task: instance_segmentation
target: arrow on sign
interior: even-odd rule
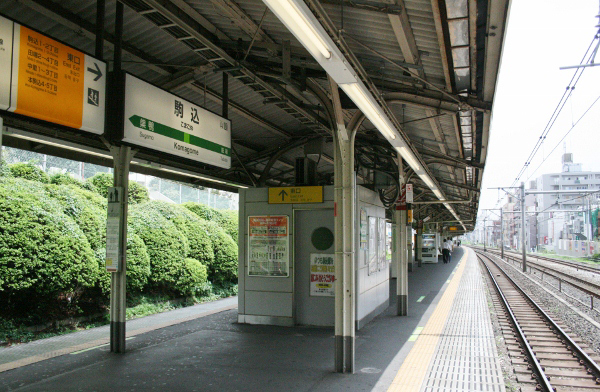
[[[93,81],[97,81],[102,77],[102,73],[97,63],[94,62],[95,68],[97,69],[95,69],[88,67],[87,70],[92,73],[96,75],[96,76]]]
[[[285,190],[283,190],[277,195],[280,195],[282,197],[282,201],[286,200],[285,199],[285,196],[289,195],[288,194]]]

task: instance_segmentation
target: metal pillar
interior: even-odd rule
[[[521,187],[520,185],[521,191],[521,218],[522,250],[522,266],[523,272],[526,272],[526,249],[525,236],[526,238],[525,229],[525,187],[524,182],[521,182]]]
[[[504,239],[503,216],[503,210],[504,209],[500,208],[501,226],[501,257],[503,260],[504,256]]]
[[[422,227],[417,226],[416,240],[415,245],[415,256],[417,260],[418,264],[418,268],[422,266],[422,241],[423,227],[421,226]]]
[[[128,183],[129,171],[129,166],[132,155],[130,147],[121,146],[110,148],[113,154],[114,166],[114,177],[113,181],[114,187],[119,187],[123,190],[120,205],[119,236],[119,251],[120,267],[118,272],[112,272],[111,277],[110,312],[110,348],[111,352],[120,353],[124,353],[126,348],[126,271],[127,262],[126,258],[127,240]]]
[[[344,122],[337,84],[330,78],[333,106],[336,125],[334,132],[334,183],[335,193],[334,197],[335,205],[335,269],[336,273],[335,296],[335,371],[341,373],[354,373],[355,363],[355,324],[356,320],[355,307],[355,217],[356,179],[354,168],[354,142],[355,132],[348,132]]]
[[[396,264],[397,278],[396,282],[397,288],[397,316],[405,316],[407,313],[407,277],[408,273],[407,252],[407,240],[406,236],[407,232],[406,220],[407,222],[406,210],[400,210],[396,209],[394,212],[397,228],[396,234],[397,238],[397,248],[396,259],[392,261]],[[398,169],[400,174],[399,181],[400,186],[402,186],[406,183],[403,177],[402,157],[398,154]]]
[[[486,252],[486,242],[487,236],[486,223],[487,217],[484,218],[483,236],[484,238],[483,237],[484,252]]]
[[[228,88],[229,87],[228,76],[229,76],[227,72],[223,72],[222,75],[222,117],[227,118],[228,118],[229,93]]]
[[[95,51],[95,55],[98,59],[103,60],[104,50],[104,43],[105,9],[105,0],[97,0],[96,23],[96,32]]]
[[[413,262],[412,249],[413,241],[412,230],[412,226],[407,223],[405,227],[406,233],[407,238],[406,236],[407,241],[406,245],[407,251],[407,264],[408,272],[412,272],[413,270]]]

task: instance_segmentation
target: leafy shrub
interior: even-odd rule
[[[8,166],[8,165],[4,159],[1,159],[0,162],[0,176],[5,177],[13,176],[12,175],[10,169]]]
[[[128,232],[127,239],[127,262],[126,285],[127,293],[137,292],[141,292],[147,284],[151,274],[151,266],[146,246],[141,238],[136,234]],[[106,270],[106,249],[103,248],[96,251],[96,258],[100,269],[98,285],[103,293],[106,294],[110,292],[111,273]]]
[[[0,226],[3,232],[0,238],[0,291],[5,291],[11,296],[19,296],[21,292],[28,291],[38,296],[55,296],[62,292],[72,292],[78,288],[93,286],[98,278],[98,268],[88,241],[82,231],[73,220],[61,212],[62,206],[50,198],[31,181],[9,178],[0,180]]]
[[[190,258],[186,258],[184,262],[181,274],[175,286],[175,287],[182,295],[193,295],[202,289],[207,280],[207,267],[197,260]]]
[[[186,256],[198,260],[206,265],[210,265],[214,259],[214,251],[211,239],[208,233],[208,229],[206,226],[206,222],[187,209],[175,204],[161,201],[152,201],[147,204],[158,211],[161,215],[174,224],[180,232],[186,236],[189,246],[189,250]]]
[[[168,289],[172,288],[178,281],[184,260],[189,252],[189,247],[187,239],[183,233],[179,231],[174,223],[166,219],[156,207],[154,203],[150,202],[132,206],[129,216],[129,221],[131,232],[140,236],[146,246],[150,261],[152,274],[151,272],[150,282],[157,288]]]
[[[26,163],[15,163],[8,166],[10,170],[12,176],[38,182],[45,183],[49,183],[49,178],[47,174],[41,169],[36,166],[31,162]]]
[[[72,218],[79,226],[87,238],[92,250],[96,250],[105,246],[106,222],[106,211],[100,206],[94,203],[90,203],[90,199],[92,199],[96,196],[90,192],[77,187],[76,185],[60,186],[51,184],[47,186],[47,191],[50,196],[60,202],[63,213]]]
[[[208,265],[209,269],[209,279],[215,284],[224,284],[227,282],[237,282],[238,262],[238,246],[229,235],[214,222],[206,222],[206,226],[208,230],[212,243],[214,251],[214,261]]]
[[[73,185],[86,190],[97,193],[97,189],[95,187],[91,182],[87,181],[82,181],[74,177],[68,173],[58,173],[51,176],[49,180],[50,184],[61,185]]]
[[[99,173],[86,180],[94,186],[98,193],[106,199],[108,195],[108,188],[113,186],[113,174],[109,173]],[[133,204],[137,203],[141,203],[149,200],[148,190],[143,186],[134,181],[129,181],[129,188],[128,192],[129,196],[129,203]]]
[[[238,212],[233,210],[221,210],[210,207],[200,203],[191,202],[187,202],[182,204],[186,208],[193,212],[201,218],[218,224],[222,228],[231,236],[233,240],[237,243],[238,239]]]

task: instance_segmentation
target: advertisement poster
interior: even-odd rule
[[[365,209],[361,207],[360,212],[360,250],[366,250],[368,244],[367,240],[368,234],[368,229],[367,214]]]
[[[283,216],[250,216],[248,223],[248,275],[253,276],[276,277],[289,277],[289,216]]]
[[[334,254],[320,254],[310,253],[310,296],[335,296],[334,285],[335,277]]]
[[[386,262],[387,264],[386,255],[386,222],[385,218],[378,218],[378,270],[386,269]]]
[[[378,271],[378,260],[377,245],[378,241],[377,232],[377,217],[368,216],[368,220],[369,224],[368,225],[368,253],[367,257],[368,269],[368,274],[370,275]]]

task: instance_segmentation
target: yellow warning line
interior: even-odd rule
[[[421,386],[436,348],[450,310],[452,306],[466,263],[469,251],[466,250],[460,261],[457,269],[442,297],[428,321],[426,325],[418,336],[414,345],[406,358],[388,390],[388,392],[418,392]]]

